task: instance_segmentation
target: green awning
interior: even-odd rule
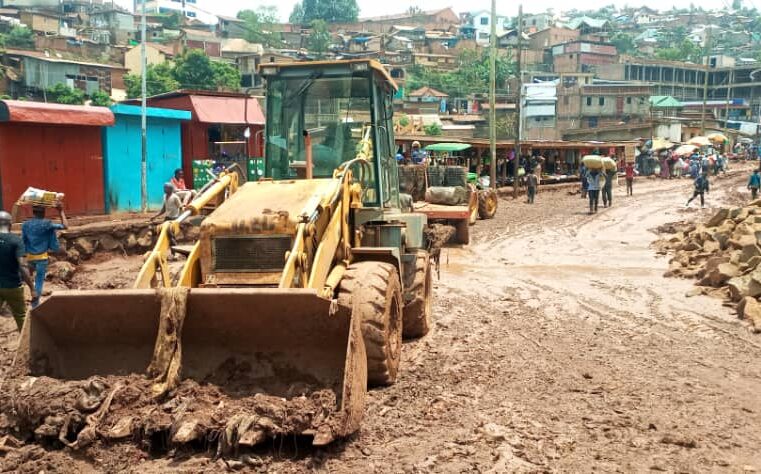
[[[472,146],[470,144],[458,143],[437,143],[426,146],[425,149],[426,151],[447,152],[451,152],[462,151],[470,148]]]
[[[650,102],[651,106],[655,108],[676,108],[684,106],[680,101],[671,96],[650,96]]]

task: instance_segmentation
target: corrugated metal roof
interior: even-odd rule
[[[154,118],[159,118],[181,120],[190,120],[192,116],[191,112],[182,110],[170,109],[164,108],[146,107],[147,117]],[[132,105],[120,104],[116,104],[111,107],[111,111],[115,114],[141,116],[141,107]]]
[[[113,125],[115,121],[113,112],[105,107],[66,105],[24,101],[4,100],[0,104],[0,122],[21,122],[63,125],[106,126]]]

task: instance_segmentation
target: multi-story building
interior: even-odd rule
[[[761,116],[761,68],[758,64],[729,67],[708,67],[704,65],[642,58],[622,57],[619,63],[598,66],[595,71],[601,79],[625,81],[642,81],[652,84],[652,94],[657,95],[669,95],[683,102],[702,101],[705,92],[708,101],[722,101],[726,104],[736,100],[743,100],[748,106],[752,121],[758,121]]]
[[[609,43],[595,42],[583,40],[577,40],[552,47],[553,67],[555,72],[559,73],[564,72],[593,72],[600,65],[616,63],[618,60],[618,55],[615,46]]]
[[[180,13],[189,20],[196,20],[204,24],[213,25],[217,25],[219,18],[213,12],[217,3],[215,0],[147,0],[145,6],[146,10],[151,13],[155,13],[166,14],[176,12]],[[135,11],[139,11],[142,6],[139,0],[135,0]]]
[[[532,14],[524,15],[522,21],[523,27],[523,31],[531,33],[532,32],[537,32],[548,28],[554,25],[554,18],[552,14],[548,13],[542,13],[538,14]]]
[[[489,44],[491,31],[491,12],[486,10],[479,11],[462,15],[462,23],[459,28],[461,36],[466,39],[474,39],[478,45],[485,46]],[[511,27],[509,18],[505,16],[497,15],[496,22],[496,33],[498,37]]]
[[[543,50],[558,45],[574,41],[579,38],[579,30],[575,30],[561,27],[549,27],[530,34],[528,44],[528,49]]]
[[[132,14],[123,11],[112,9],[100,11],[94,12],[89,16],[89,22],[91,27],[96,29],[108,31],[111,44],[126,44],[130,39],[134,39],[135,29],[135,20]]]

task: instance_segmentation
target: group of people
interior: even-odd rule
[[[610,207],[613,203],[613,184],[618,176],[618,171],[614,169],[610,170],[592,169],[587,169],[583,163],[580,170],[581,184],[581,199],[588,198],[589,202],[589,214],[597,213],[601,193],[604,207]],[[636,173],[635,168],[633,163],[627,163],[624,168],[625,172],[626,187],[627,195],[629,196],[633,195],[633,184]]]
[[[47,207],[36,205],[32,207],[32,217],[24,222],[21,227],[21,236],[12,232],[13,217],[7,211],[0,211],[0,309],[5,303],[9,307],[16,323],[18,330],[22,329],[27,309],[23,285],[27,285],[30,291],[32,309],[38,305],[43,292],[51,254],[60,251],[57,232],[68,227],[68,220],[62,204],[56,206],[60,222],[54,222],[46,217]],[[173,220],[180,216],[182,210],[195,195],[194,191],[188,189],[185,183],[183,170],[177,169],[171,181],[164,184],[164,198],[161,211],[153,217],[164,215],[166,220]]]
[[[30,288],[32,307],[37,307],[42,295],[49,262],[50,254],[60,250],[56,231],[68,228],[68,221],[62,205],[57,206],[60,222],[54,222],[46,218],[46,206],[32,206],[32,217],[22,224],[20,236],[12,233],[12,216],[8,212],[0,211],[0,308],[5,302],[9,306],[19,331],[22,329],[26,313],[26,304],[22,282]]]

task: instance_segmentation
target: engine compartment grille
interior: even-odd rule
[[[212,262],[213,270],[217,272],[281,272],[285,264],[285,253],[291,249],[292,243],[291,235],[262,235],[260,236],[249,236],[217,237],[213,239],[212,252]]]

